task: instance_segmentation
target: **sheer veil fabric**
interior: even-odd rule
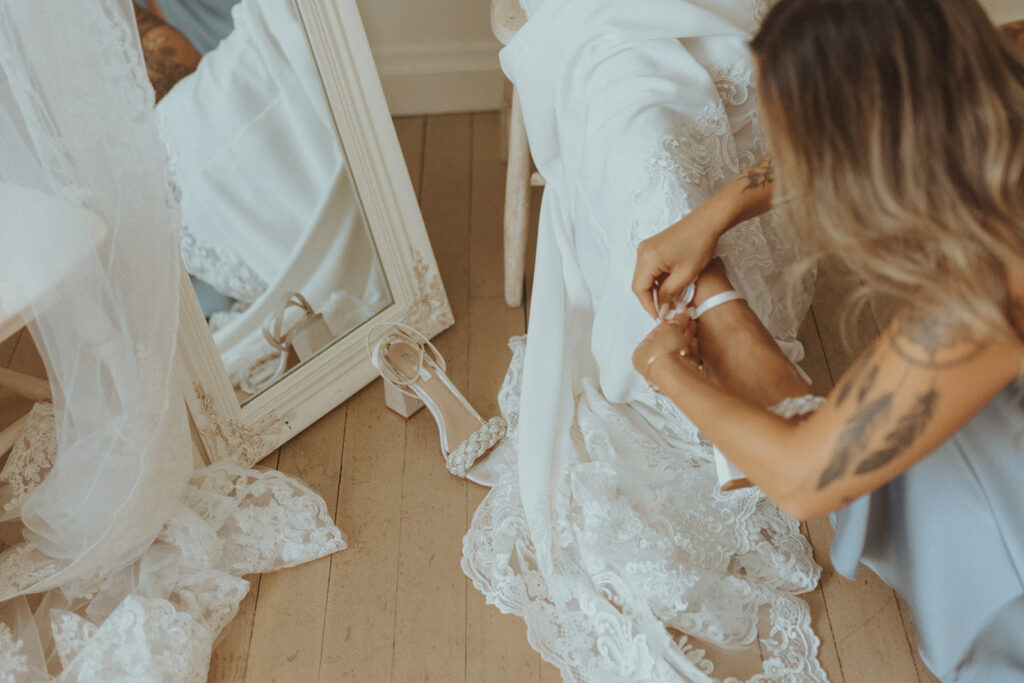
[[[464,539],[463,569],[491,604],[525,618],[531,644],[570,681],[709,681],[734,651],[758,647],[758,617],[766,617],[769,628],[762,631],[763,670],[755,680],[825,680],[806,604],[796,596],[815,587],[820,573],[796,524],[754,490],[718,493],[709,445],[674,406],[649,390],[630,365],[631,352],[653,325],[629,290],[638,242],[663,229],[718,190],[767,151],[758,120],[747,41],[767,7],[756,0],[534,0],[524,4],[530,19],[500,54],[503,68],[517,88],[535,163],[547,181],[541,210],[528,339],[512,340],[514,356],[499,398],[511,436],[469,475],[491,487]],[[783,273],[800,255],[788,223],[771,214],[734,228],[718,247],[732,279],[794,362],[801,357],[796,330],[811,301],[811,284],[788,288]]]
[[[291,566],[346,546],[322,499],[301,483],[274,472],[259,472],[224,463],[194,472],[184,405],[173,379],[178,313],[178,208],[168,188],[166,154],[155,125],[152,90],[147,79],[129,0],[29,2],[0,0],[0,232],[7,257],[0,273],[0,311],[25,311],[52,385],[53,404],[38,404],[0,472],[0,519],[8,546],[0,555],[0,681],[204,680],[214,640],[234,615],[249,586],[240,575]]]

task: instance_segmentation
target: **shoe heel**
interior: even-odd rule
[[[424,407],[424,403],[420,399],[403,394],[396,386],[385,380],[385,403],[388,408],[394,412],[407,419]]]

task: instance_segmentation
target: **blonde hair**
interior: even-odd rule
[[[974,0],[780,0],[766,17],[751,45],[758,62],[762,116],[774,151],[779,195],[790,199],[788,207],[801,236],[821,254],[834,254],[867,284],[853,295],[860,303],[873,292],[940,307],[961,320],[1008,332],[1009,300],[1002,256],[1024,254],[1024,62],[1018,48],[1001,36]]]

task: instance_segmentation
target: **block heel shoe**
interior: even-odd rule
[[[507,428],[504,418],[494,417],[485,421],[470,404],[447,376],[445,361],[434,345],[413,327],[395,323],[387,323],[388,329],[372,350],[368,349],[372,363],[385,381],[385,401],[388,408],[405,418],[409,417],[425,405],[438,424],[441,448],[449,472],[464,479],[468,469],[504,437]]]

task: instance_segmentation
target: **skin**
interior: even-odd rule
[[[155,98],[158,103],[179,80],[195,71],[201,58],[200,54],[182,34],[167,24],[156,14],[133,5],[136,17],[148,77],[155,91]]]
[[[768,154],[723,190],[662,232],[640,243],[632,287],[633,291],[652,318],[658,318],[654,302],[654,289],[660,301],[671,301],[691,282],[695,281],[709,263],[718,239],[733,226],[762,214],[771,208],[774,194],[774,166],[772,157]],[[1003,24],[999,29],[1009,40],[1024,47],[1024,20]]]
[[[720,450],[789,515],[802,520],[830,512],[887,483],[933,451],[1017,377],[1024,360],[1024,345],[1015,337],[1001,337],[951,321],[941,312],[911,307],[899,315],[841,379],[819,410],[802,421],[787,421],[764,410],[785,398],[812,393],[745,303],[737,300],[712,309],[695,324],[662,323],[637,347],[633,360],[636,367],[686,414]],[[697,302],[731,286],[717,260],[699,280]],[[669,349],[692,348],[697,343],[708,371],[700,373],[695,356],[661,355],[648,367],[648,359]],[[1024,281],[1024,267],[1014,264],[1015,280]]]
[[[1002,25],[1000,29],[1007,38],[1024,48],[1024,20],[1020,20]]]
[[[711,309],[697,323],[675,320],[660,324],[634,351],[633,365],[679,407],[722,452],[787,513],[798,519],[811,518],[840,508],[900,475],[948,439],[1019,375],[1024,362],[1024,343],[1012,332],[996,333],[957,322],[944,312],[911,302],[836,384],[819,410],[802,420],[787,421],[765,410],[787,398],[814,393],[780,351],[753,311],[740,300]],[[774,171],[770,155],[683,219],[640,245],[632,289],[644,307],[655,319],[654,289],[661,301],[672,299],[690,282],[698,279],[695,306],[710,296],[732,288],[720,262],[710,260],[717,239],[731,227],[770,209],[774,190]],[[1003,265],[1011,302],[1007,318],[1018,329],[1024,329],[1024,259],[1008,248]],[[1001,28],[1010,39],[1024,45],[1024,20]],[[690,349],[686,357],[665,351]]]
[[[774,189],[774,163],[771,156],[766,156],[720,192],[664,231],[640,243],[632,288],[647,312],[654,318],[658,318],[653,294],[656,287],[660,301],[671,301],[701,274],[710,261],[715,245],[722,234],[735,225],[762,214],[771,208]]]

